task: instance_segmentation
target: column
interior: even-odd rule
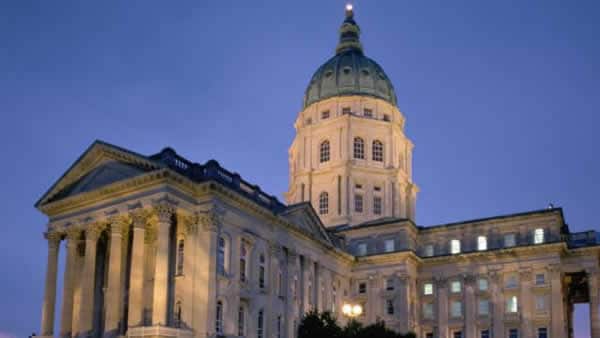
[[[447,279],[443,277],[439,277],[435,279],[436,288],[435,293],[437,304],[437,310],[438,332],[437,338],[448,338],[448,300]]]
[[[471,275],[464,276],[465,298],[465,338],[474,338],[478,337],[477,332],[477,313],[475,291],[475,284],[476,280],[475,276]]]
[[[551,310],[552,322],[551,337],[567,337],[567,322],[565,316],[565,306],[563,294],[564,290],[562,286],[562,272],[559,264],[549,266],[551,282]]]
[[[93,329],[94,298],[94,294],[96,262],[96,257],[97,243],[102,229],[100,224],[95,224],[88,225],[88,226],[85,230],[85,251],[83,271],[81,278],[81,301],[80,314],[78,326],[77,335],[83,337],[87,337]]]
[[[158,217],[157,232],[157,242],[156,259],[154,275],[153,305],[152,312],[152,326],[167,326],[167,316],[168,280],[169,250],[169,233],[173,212],[173,207],[165,203],[155,206],[155,211]]]
[[[533,337],[533,329],[532,324],[534,311],[533,311],[532,288],[532,274],[531,269],[520,270],[520,284],[519,311],[521,315],[521,328],[523,337]]]
[[[192,295],[194,291],[195,273],[195,252],[197,245],[197,238],[198,218],[195,214],[191,216],[184,217],[178,225],[178,227],[184,225],[185,229],[182,231],[184,239],[183,277],[184,281],[182,286],[184,289],[182,295],[185,296],[181,299],[182,303],[182,313],[180,327],[193,327],[194,299],[184,295]]]
[[[287,307],[285,312],[287,327],[287,337],[295,337],[294,328],[294,320],[296,320],[297,300],[294,296],[294,291],[298,295],[298,290],[293,291],[297,284],[294,279],[297,274],[298,256],[294,250],[288,249],[287,259],[286,264],[286,273],[285,277],[286,297]]]
[[[200,316],[203,320],[199,321],[199,325],[197,328],[197,336],[210,336],[214,334],[215,330],[215,314],[217,291],[217,283],[216,258],[218,233],[221,225],[221,219],[222,215],[213,209],[199,215],[199,220],[204,232],[200,236],[200,248],[203,248],[204,254],[200,259],[207,264],[201,268],[199,272],[197,281],[202,287],[199,308]]]
[[[590,310],[591,338],[600,338],[600,272],[598,268],[588,272],[590,304]]]
[[[489,274],[491,285],[491,290],[492,299],[491,314],[493,329],[493,337],[504,337],[504,321],[503,323],[504,311],[503,303],[504,301],[503,297],[502,277],[502,273],[498,271],[494,271]]]
[[[61,238],[60,234],[54,231],[49,231],[44,235],[48,242],[48,251],[46,276],[45,289],[42,314],[41,333],[42,336],[53,336],[54,326],[54,317],[56,294],[57,269],[59,246]]]
[[[74,275],[75,269],[74,265],[75,263],[81,230],[79,229],[70,228],[67,232],[67,240],[66,244],[67,252],[66,262],[64,272],[63,291],[63,295],[61,315],[61,321],[60,338],[71,338],[73,329],[73,311],[74,289]]]
[[[398,314],[396,317],[400,319],[400,333],[405,333],[409,331],[410,327],[409,323],[410,319],[410,297],[409,286],[410,280],[408,275],[404,273],[398,273],[399,289]]]
[[[130,327],[142,326],[143,298],[144,270],[146,219],[147,214],[141,209],[135,211],[131,214],[133,223],[133,232],[131,258],[129,290],[128,325]]]
[[[106,291],[104,337],[115,337],[119,335],[119,325],[121,310],[121,293],[122,253],[122,233],[129,225],[129,220],[124,217],[115,217],[110,220],[110,240],[107,290]]]

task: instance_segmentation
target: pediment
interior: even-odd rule
[[[36,204],[38,208],[43,205],[72,196],[83,193],[92,191],[117,182],[126,180],[153,170],[160,169],[161,165],[143,156],[115,146],[100,141],[96,141],[91,145],[42,197]]]
[[[328,235],[323,225],[311,206],[307,203],[300,204],[288,207],[281,215],[287,219],[297,227],[300,228],[303,232],[311,234],[314,237],[331,244],[331,240]]]

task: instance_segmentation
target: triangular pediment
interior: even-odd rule
[[[153,161],[144,156],[100,141],[96,141],[88,148],[62,176],[40,199],[36,204],[37,207],[78,194],[89,192],[114,183],[132,178],[162,167],[159,163]]]
[[[331,241],[320,219],[312,207],[308,202],[295,205],[289,206],[281,215],[287,219],[297,227],[316,238],[331,244]]]

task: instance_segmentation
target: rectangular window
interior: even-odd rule
[[[539,311],[545,311],[546,307],[545,303],[545,296],[541,295],[537,295],[535,299],[536,305],[536,310]]]
[[[433,284],[431,283],[425,283],[424,286],[424,295],[433,295]]]
[[[504,246],[505,248],[512,247],[516,246],[516,235],[514,234],[505,234],[504,237]]]
[[[536,274],[535,277],[535,284],[538,285],[544,285],[545,283],[545,276],[542,272],[541,274]]]
[[[509,329],[509,338],[519,338],[519,334],[518,329]]]
[[[355,212],[360,213],[364,212],[363,211],[363,196],[359,194],[356,194],[354,200]]]
[[[383,116],[383,120],[386,121],[390,121],[390,116],[388,114],[384,114]]]
[[[387,301],[386,299],[386,313],[389,315],[393,315],[394,313],[394,305],[393,300],[388,299]]]
[[[478,309],[479,315],[484,316],[490,315],[489,314],[489,301],[485,299],[481,299],[483,300],[479,300]]]
[[[387,252],[393,252],[395,249],[395,244],[394,239],[386,239],[384,242],[384,251]]]
[[[434,338],[434,334],[430,332],[428,334],[427,332],[425,338]]]
[[[548,332],[547,328],[538,328],[537,337],[538,338],[548,338]]]
[[[373,189],[375,190],[373,191],[381,191],[381,187],[377,186],[376,185]]]
[[[453,334],[453,338],[461,338],[463,337],[462,332],[463,331],[454,331]]]
[[[342,110],[342,114],[351,114],[351,108],[349,107],[343,107]]]
[[[488,329],[484,330],[483,329],[480,333],[480,338],[490,338],[490,330]]]
[[[478,287],[480,291],[487,291],[489,286],[488,284],[488,280],[484,278],[480,278],[478,281]]]
[[[357,246],[357,253],[356,251],[357,256],[365,256],[367,253],[367,244],[365,243],[359,243]]]
[[[513,276],[509,276],[506,281],[506,288],[510,289],[517,288],[518,286],[518,281],[516,276],[512,275]]]
[[[394,284],[394,279],[392,278],[388,278],[386,281],[386,290],[389,291],[393,291],[395,287]]]
[[[451,254],[459,254],[461,251],[461,245],[460,240],[453,239],[450,243],[450,250]]]
[[[483,251],[487,250],[487,238],[484,236],[479,236],[478,239],[478,251]]]
[[[454,293],[460,293],[461,291],[461,282],[459,281],[452,281],[451,284],[451,292]]]
[[[545,242],[544,229],[539,228],[534,230],[534,244],[541,244]]]
[[[376,215],[381,215],[382,213],[382,198],[378,196],[375,196],[373,199],[373,213]]]
[[[510,296],[506,301],[506,312],[509,313],[517,313],[518,311],[518,301],[517,296]]]
[[[424,251],[424,256],[426,257],[430,257],[434,256],[434,246],[430,244],[428,245],[426,245]]]
[[[321,114],[321,118],[324,119],[328,119],[330,116],[330,111],[328,110],[324,111]]]
[[[455,318],[463,316],[462,315],[462,303],[459,301],[452,301],[451,304],[451,316]]]
[[[433,319],[433,304],[431,303],[426,303],[424,304],[423,305],[423,317],[426,319]]]
[[[358,286],[358,290],[359,294],[365,294],[367,289],[367,284],[364,282],[360,282]]]
[[[364,111],[364,116],[367,117],[373,117],[373,111],[370,109],[365,108]]]

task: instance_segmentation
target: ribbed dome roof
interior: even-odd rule
[[[320,66],[313,76],[304,96],[304,109],[311,104],[331,97],[340,96],[359,95],[370,96],[383,99],[396,107],[397,101],[393,86],[381,66],[371,59],[365,56],[359,39],[360,29],[354,20],[352,8],[346,10],[346,18],[340,29],[340,41],[336,49],[336,55]]]

